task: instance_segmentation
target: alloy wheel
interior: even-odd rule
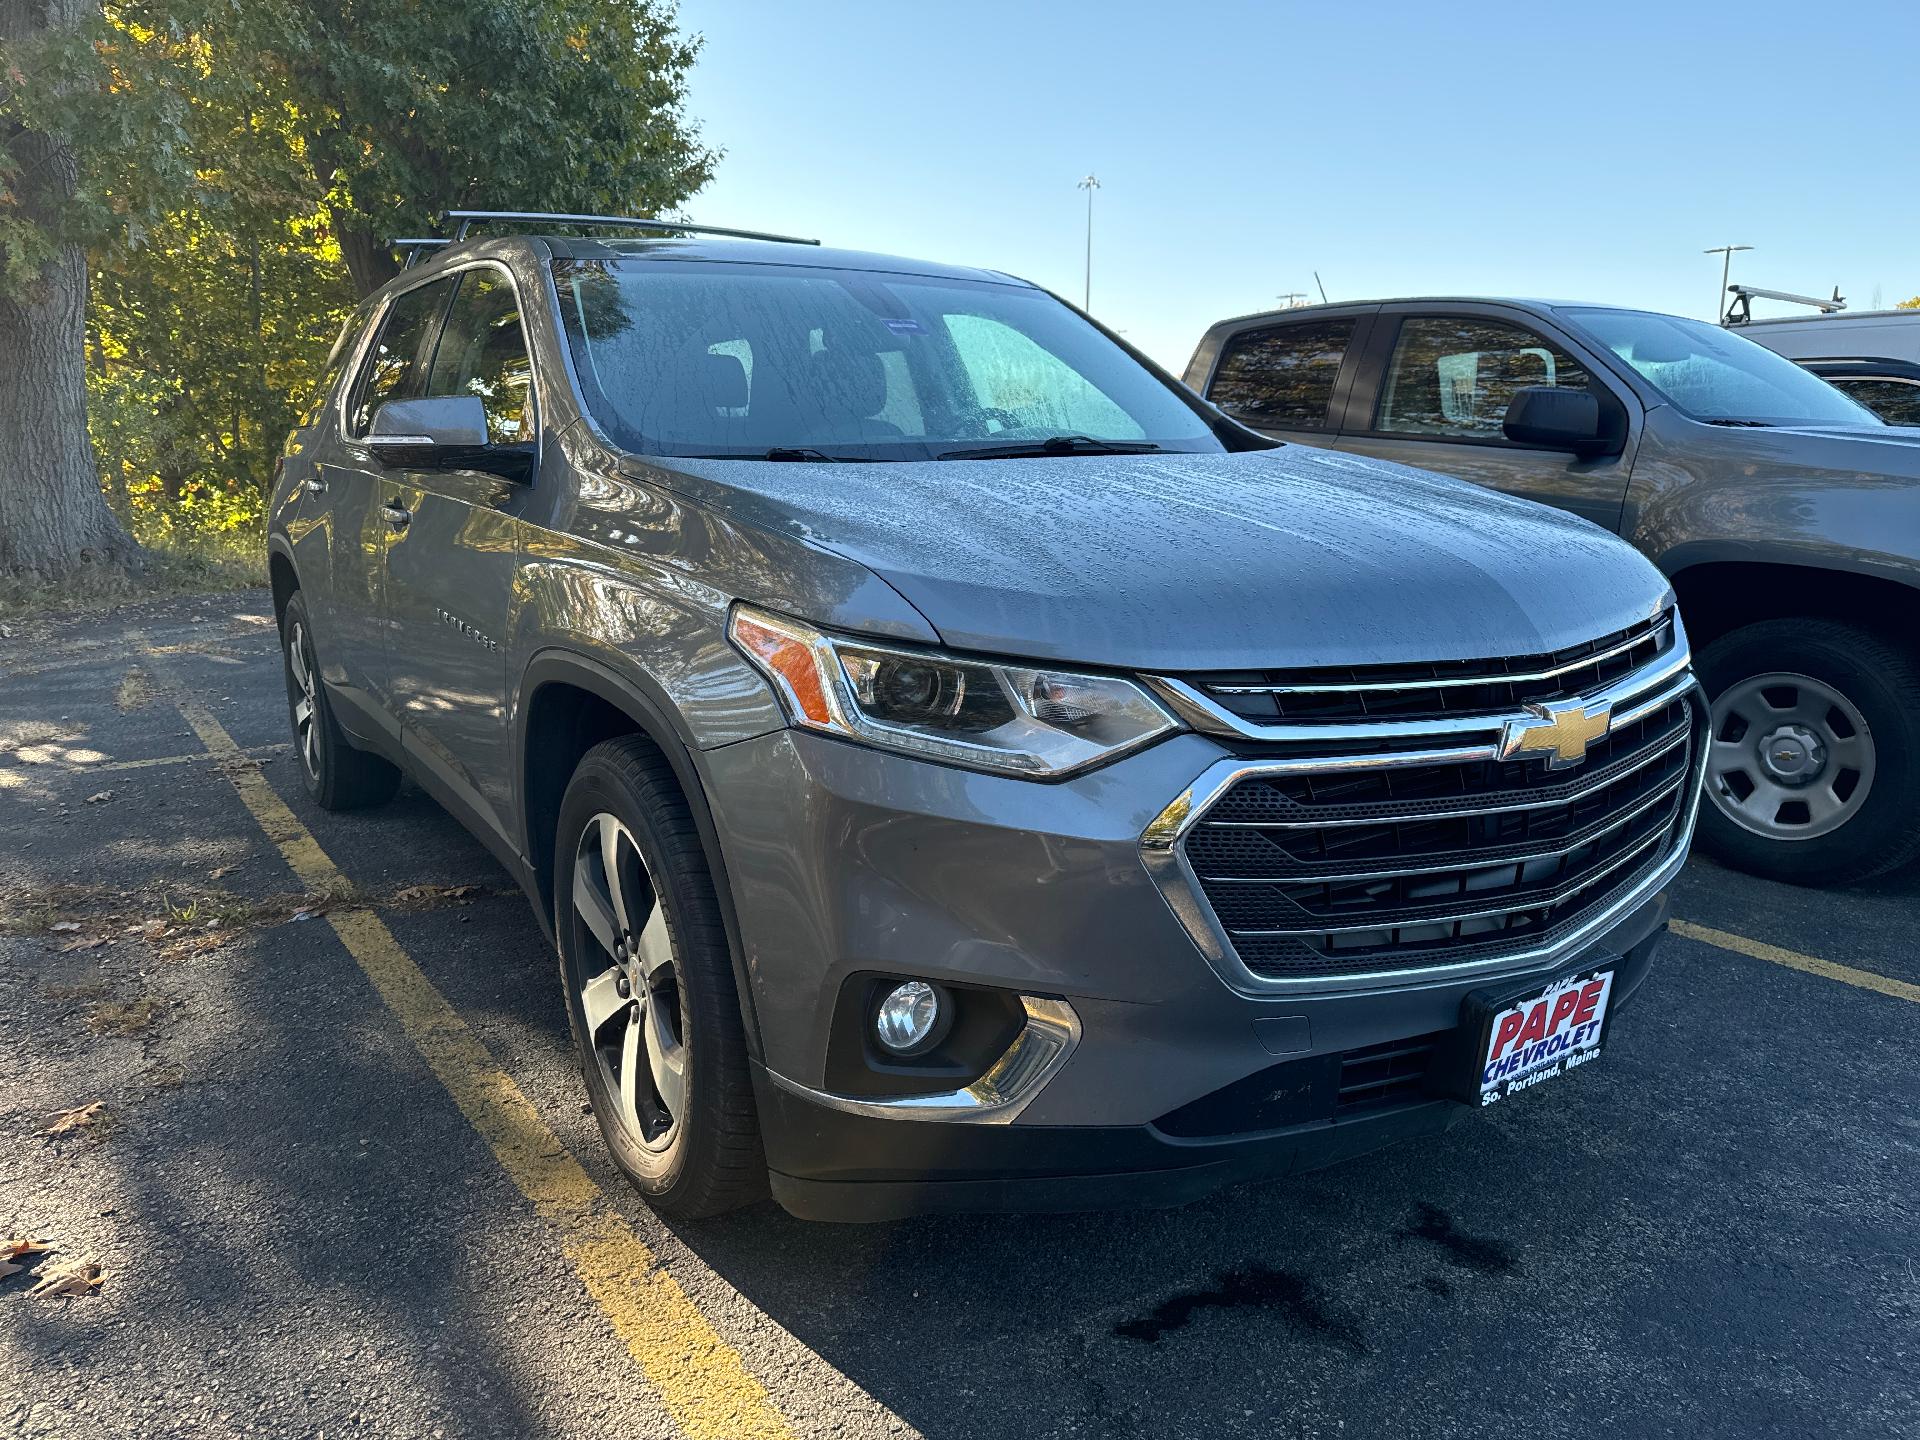
[[[1731,686],[1713,701],[1707,793],[1722,814],[1749,832],[1776,840],[1807,839],[1830,833],[1850,821],[1865,802],[1876,772],[1875,743],[1859,709],[1833,686],[1805,675],[1778,672],[1754,676]]]
[[[291,705],[297,745],[308,776],[317,778],[319,770],[319,736],[317,726],[315,669],[310,646],[304,625],[297,621],[291,628],[288,643],[289,668],[298,693]]]
[[[582,832],[572,872],[572,973],[589,1045],[615,1107],[617,1121],[635,1144],[654,1151],[671,1145],[687,1107],[688,1060],[679,977],[660,895],[630,830],[614,815],[603,811],[592,816]]]

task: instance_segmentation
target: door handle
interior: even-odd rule
[[[394,503],[382,504],[381,512],[389,527],[395,530],[403,530],[411,523],[411,511]]]
[[[305,490],[312,494],[320,494],[325,492],[327,488],[325,481],[315,478],[308,478],[303,482]]]

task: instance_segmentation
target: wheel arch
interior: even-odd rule
[[[688,804],[715,888],[733,966],[749,1054],[757,1063],[762,1055],[756,1011],[726,862],[694,747],[676,723],[669,702],[642,678],[629,676],[573,651],[549,650],[534,655],[523,674],[515,710],[516,801],[522,829],[521,843],[542,928],[552,940],[554,924],[553,866],[555,834],[562,797],[581,757],[597,743],[629,734],[644,738],[663,756]]]
[[[1668,571],[1691,642],[1698,648],[1747,623],[1804,616],[1843,621],[1875,630],[1891,641],[1911,645],[1910,636],[1920,631],[1920,587],[1900,579],[1819,564],[1813,558],[1771,560],[1705,559]]]
[[[268,569],[275,623],[279,627],[288,602],[299,587],[297,572],[291,553],[285,545],[275,540],[268,544]]]

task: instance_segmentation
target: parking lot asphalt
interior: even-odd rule
[[[58,1245],[0,1281],[0,1434],[87,1437],[202,1435],[1065,1437],[1920,1435],[1919,872],[1852,890],[1802,892],[1693,862],[1674,897],[1678,926],[1596,1066],[1433,1137],[1290,1180],[1232,1191],[1181,1210],[1068,1216],[931,1218],[870,1227],[806,1226],[768,1205],[714,1222],[662,1224],[606,1164],[571,1056],[553,961],[523,898],[479,845],[417,790],[365,815],[331,816],[308,802],[289,751],[275,637],[263,594],[177,600],[98,618],[20,625],[0,642],[0,1236],[47,1236]],[[98,1290],[75,1299],[31,1295],[32,1284],[83,1258],[105,1267]],[[97,1102],[89,1123],[42,1135],[55,1113]]]

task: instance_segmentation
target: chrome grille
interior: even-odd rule
[[[1476,660],[1283,671],[1216,672],[1191,680],[1193,686],[1232,714],[1254,722],[1422,717],[1490,711],[1598,689],[1645,666],[1670,645],[1674,612],[1668,611],[1642,624],[1546,654]]]
[[[1178,914],[1258,980],[1304,980],[1463,967],[1489,968],[1573,941],[1675,863],[1689,833],[1700,773],[1703,711],[1689,669],[1684,633],[1672,614],[1549,657],[1500,662],[1510,673],[1500,684],[1535,686],[1534,672],[1562,665],[1559,689],[1527,693],[1529,703],[1608,704],[1611,726],[1571,767],[1550,769],[1545,758],[1501,758],[1509,723],[1539,718],[1519,703],[1460,713],[1398,704],[1385,689],[1363,688],[1364,717],[1315,724],[1285,713],[1267,725],[1248,721],[1195,681],[1156,681],[1195,726],[1245,742],[1267,740],[1273,760],[1255,753],[1222,764],[1149,828],[1142,850]],[[1430,697],[1435,667],[1417,667],[1407,683]],[[1638,662],[1621,674],[1610,669],[1623,656]],[[1202,903],[1183,905],[1179,883]]]

